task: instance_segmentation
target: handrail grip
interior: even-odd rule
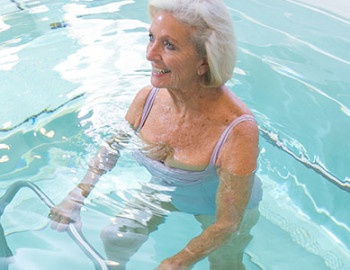
[[[92,261],[94,265],[96,270],[106,270],[110,269],[106,263],[105,259],[88,243],[80,229],[79,229],[71,222],[68,227],[67,232],[71,238]],[[0,199],[0,219],[6,207],[10,203],[17,193],[21,188],[26,187],[32,190],[41,200],[46,206],[50,208],[54,206],[54,204],[50,198],[36,185],[31,182],[22,180],[14,183],[9,186],[5,192],[5,193]]]

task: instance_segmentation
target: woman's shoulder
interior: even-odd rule
[[[241,99],[230,90],[225,92],[227,100],[223,118],[229,126],[232,122],[233,127],[230,132],[220,154],[218,161],[219,166],[228,170],[237,175],[245,175],[251,173],[257,166],[256,161],[259,149],[258,150],[259,135],[257,123],[251,110]]]
[[[141,119],[144,106],[148,97],[153,87],[150,85],[142,88],[135,96],[126,114],[125,118],[129,123],[131,126],[136,127],[139,125]]]
[[[226,123],[229,123],[233,121],[237,118],[244,115],[249,115],[253,117],[254,117],[253,113],[252,112],[245,102],[244,102],[228,88],[224,88],[222,100],[220,108],[221,108],[223,116],[224,115],[225,115],[223,118]]]

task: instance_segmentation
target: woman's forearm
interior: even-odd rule
[[[119,151],[115,150],[111,150],[106,147],[102,147],[99,151],[97,155],[90,161],[88,170],[83,178],[77,186],[74,192],[75,193],[80,193],[84,198],[88,197],[88,196],[95,186],[99,180],[102,175],[113,169],[116,164],[119,157]]]
[[[114,168],[119,157],[119,152],[120,146],[117,140],[113,139],[112,141],[108,142],[108,146],[103,146],[95,157],[90,161],[88,170],[83,178],[76,187],[71,190],[61,203],[51,208],[49,218],[52,220],[51,227],[59,231],[65,231],[70,223],[80,224],[80,210],[84,203],[84,201],[89,195],[99,180],[102,175]]]

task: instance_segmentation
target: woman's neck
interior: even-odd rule
[[[195,88],[191,88],[183,89],[167,89],[173,104],[173,108],[181,115],[185,115],[189,113],[200,112],[207,109],[206,105],[207,105],[212,101],[218,98],[223,92],[223,87],[213,88],[207,88],[199,87]]]

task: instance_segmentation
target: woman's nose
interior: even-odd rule
[[[160,59],[160,55],[158,47],[159,46],[155,43],[157,42],[150,42],[147,47],[146,56],[147,60],[152,61]]]

